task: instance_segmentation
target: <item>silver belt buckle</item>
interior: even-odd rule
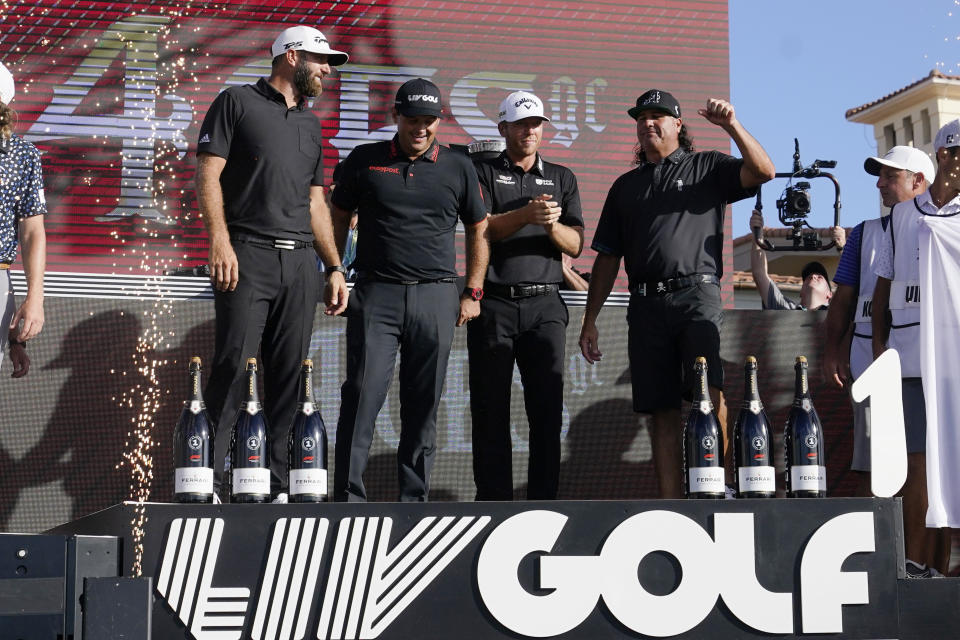
[[[646,283],[641,283],[637,288],[637,294],[641,296],[646,296]]]
[[[295,249],[295,241],[287,239],[274,239],[273,244],[274,248],[279,249],[291,250]]]

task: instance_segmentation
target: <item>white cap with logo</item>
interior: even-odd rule
[[[15,85],[13,76],[6,66],[0,63],[0,103],[9,104],[15,95]]]
[[[960,119],[955,119],[942,126],[936,135],[934,146],[935,151],[941,148],[947,148],[960,146]]]
[[[308,26],[301,25],[285,29],[276,39],[271,48],[272,59],[290,50],[301,50],[328,56],[328,63],[332,66],[339,66],[346,63],[349,58],[347,53],[331,49],[325,36],[318,30]]]
[[[935,175],[935,167],[934,163],[927,153],[919,149],[908,146],[893,146],[882,158],[874,157],[867,158],[864,163],[864,169],[869,175],[879,176],[882,165],[901,170],[905,170],[915,173],[921,173],[928,183],[932,183]]]
[[[507,96],[500,104],[498,122],[514,122],[531,117],[538,117],[545,121],[550,121],[544,114],[542,101],[532,93],[524,91],[516,91]]]

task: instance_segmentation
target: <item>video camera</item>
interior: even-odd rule
[[[789,228],[790,245],[775,246],[766,239],[761,237],[759,228],[754,230],[755,242],[763,249],[769,251],[795,251],[826,250],[834,247],[836,243],[832,241],[824,245],[818,232],[805,220],[812,210],[812,202],[810,194],[811,183],[806,181],[792,182],[796,178],[827,178],[833,182],[835,189],[833,226],[839,226],[840,202],[840,185],[832,174],[820,170],[824,168],[835,168],[836,161],[816,159],[809,167],[804,167],[800,160],[799,141],[795,138],[795,151],[793,155],[793,171],[789,173],[776,173],[775,178],[787,178],[788,182],[776,204],[780,223]],[[761,191],[759,187],[755,205],[756,211],[762,211]]]

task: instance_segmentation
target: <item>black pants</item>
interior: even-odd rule
[[[267,424],[270,451],[271,488],[274,493],[286,490],[287,437],[294,415],[298,392],[298,380],[302,361],[308,354],[313,320],[316,307],[319,275],[314,251],[310,248],[291,250],[264,248],[242,242],[232,241],[239,265],[238,287],[232,292],[215,291],[216,331],[214,360],[204,394],[209,414],[217,429],[215,441],[215,475],[219,486],[235,415],[246,395],[245,378],[245,362],[260,350],[262,366],[258,373],[262,380],[264,392],[262,401]]]
[[[663,409],[678,409],[684,400],[691,401],[697,382],[693,374],[696,357],[702,356],[707,359],[709,386],[723,390],[723,365],[720,356],[720,332],[723,320],[723,310],[719,285],[702,283],[675,292],[652,296],[631,295],[627,314],[628,328],[628,352],[635,412],[648,413]]]
[[[468,325],[468,337],[474,473],[478,500],[513,500],[511,427],[510,412],[514,362],[518,365],[523,385],[525,406],[530,428],[527,499],[556,499],[559,481],[565,340],[568,312],[559,292],[550,295],[510,300],[489,295],[481,303],[481,314]]]
[[[455,283],[443,282],[407,285],[364,280],[355,285],[349,301],[347,328],[347,378],[341,390],[341,407],[336,436],[334,482],[334,499],[338,501],[366,501],[366,493],[362,478],[368,459],[377,417],[390,386],[399,349],[400,355],[400,376],[401,430],[397,458],[400,501],[426,501],[436,446],[436,418],[459,308],[459,290]]]

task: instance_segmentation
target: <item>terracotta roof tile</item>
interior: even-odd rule
[[[904,87],[873,101],[850,109],[845,112],[845,117],[848,119],[855,115],[889,99],[895,96],[905,92],[922,83],[932,78],[937,78],[951,80],[960,80],[960,76],[948,75],[942,73],[935,69],[926,76]]]

